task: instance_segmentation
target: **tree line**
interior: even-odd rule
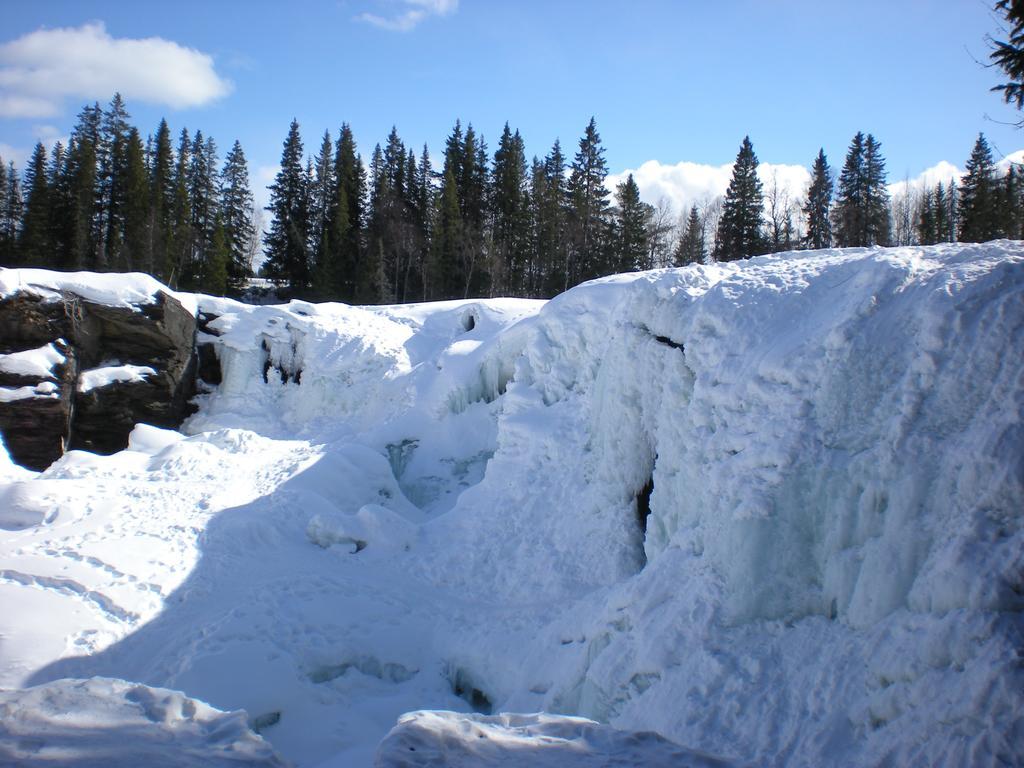
[[[492,296],[550,297],[585,280],[614,273],[742,258],[792,249],[970,241],[1024,236],[1024,178],[1018,165],[1000,174],[984,136],[979,135],[961,180],[890,196],[881,144],[871,134],[855,134],[837,178],[822,148],[813,161],[810,184],[800,199],[773,179],[762,180],[752,142],[743,138],[725,196],[689,206],[676,226],[670,206],[644,203],[632,174],[609,190],[605,150],[592,117],[570,159],[556,139],[545,157],[528,160],[522,136],[506,124],[493,153],[473,127],[456,120],[437,165],[425,145],[418,153],[404,144],[395,127],[364,163],[348,123],[334,136],[325,131],[315,155],[306,152],[298,123],[293,120],[283,145],[280,169],[269,189],[269,225],[263,233],[261,213],[254,208],[244,152],[236,140],[221,165],[213,138],[181,129],[175,148],[165,119],[145,141],[133,126],[119,94],[105,110],[94,104],[81,111],[66,148],[58,143],[50,153],[38,143],[23,176],[0,160],[0,265],[147,272],[179,289],[238,295],[263,254],[261,273],[292,295],[365,304]]]
[[[37,143],[22,177],[13,164],[0,162],[0,265],[43,267],[53,269],[149,273],[173,287],[221,295],[242,290],[260,245],[246,159],[240,143],[236,140],[221,165],[215,139],[181,129],[175,149],[166,119],[144,140],[131,120],[121,96],[117,93],[105,110],[96,103],[81,109],[66,146],[58,141],[49,153],[43,143]]]

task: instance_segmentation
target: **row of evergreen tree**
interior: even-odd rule
[[[50,153],[42,143],[37,143],[21,181],[13,163],[5,166],[0,159],[0,265],[44,267],[63,270],[142,271],[178,288],[220,294],[240,290],[251,273],[252,260],[259,248],[247,164],[241,145],[236,141],[220,167],[215,139],[181,129],[176,151],[165,119],[144,142],[138,129],[129,123],[130,118],[120,94],[116,94],[105,111],[97,104],[83,108],[65,146],[57,142]]]
[[[608,172],[595,122],[591,118],[572,163],[568,163],[557,140],[546,157],[527,162],[523,138],[506,124],[493,156],[472,126],[457,121],[446,141],[442,170],[435,171],[426,145],[418,155],[392,130],[384,146],[375,146],[366,171],[348,125],[343,125],[336,141],[325,132],[316,156],[305,160],[299,125],[293,120],[284,144],[280,170],[270,190],[271,225],[266,238],[265,275],[300,292],[362,303],[431,300],[483,295],[550,296],[589,278],[652,266],[650,223],[653,208],[640,201],[639,188],[631,176],[618,186],[613,198],[604,185]]]
[[[270,188],[269,229],[260,233],[243,151],[237,140],[220,168],[214,139],[182,129],[175,149],[165,120],[144,143],[117,94],[105,111],[95,104],[82,110],[66,148],[58,143],[50,153],[38,143],[22,180],[13,165],[0,165],[0,264],[70,269],[145,271],[179,288],[218,293],[239,293],[263,250],[263,274],[298,295],[362,303],[399,302],[495,295],[546,297],[596,276],[661,266],[731,260],[787,249],[971,241],[1024,236],[1024,179],[1017,165],[1000,175],[984,136],[979,136],[960,183],[940,184],[910,199],[890,200],[881,145],[871,134],[855,134],[837,180],[822,149],[813,163],[811,181],[803,200],[791,200],[773,183],[766,194],[752,143],[744,137],[725,197],[688,209],[676,236],[666,211],[643,202],[632,174],[609,192],[603,146],[592,118],[570,162],[556,140],[545,158],[527,161],[523,138],[506,124],[493,156],[472,126],[457,121],[446,141],[441,171],[436,170],[426,145],[418,155],[393,131],[365,164],[347,123],[335,139],[326,131],[314,157],[306,154],[297,122],[293,121],[284,144],[280,170]]]

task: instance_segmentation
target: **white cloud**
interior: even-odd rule
[[[19,171],[23,169],[29,156],[29,152],[22,148],[18,148],[0,141],[0,157],[6,169],[12,161]]]
[[[656,206],[660,200],[667,200],[677,214],[681,214],[694,204],[702,205],[725,193],[732,175],[733,163],[716,166],[683,161],[673,165],[651,160],[644,163],[637,169],[628,169],[618,174],[609,174],[605,185],[612,190],[631,173],[640,190],[641,200]],[[758,173],[766,192],[770,189],[773,177],[777,179],[780,189],[788,193],[792,199],[802,197],[810,179],[810,173],[804,166],[779,164],[761,163],[758,168]]]
[[[422,21],[431,16],[444,16],[456,12],[458,5],[458,0],[394,0],[393,5],[397,6],[394,13],[386,16],[365,12],[356,17],[356,19],[387,30],[404,32],[412,30]]]
[[[112,37],[100,21],[75,28],[41,29],[0,45],[0,117],[19,118],[45,118],[60,114],[64,99],[69,97],[105,101],[118,91],[128,101],[137,100],[179,108],[203,105],[222,97],[230,91],[232,85],[215,72],[212,56],[158,37],[139,39]]]

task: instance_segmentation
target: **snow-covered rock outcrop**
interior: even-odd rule
[[[283,768],[287,765],[262,738],[251,730],[244,712],[222,712],[178,692],[112,679],[97,678],[89,680],[63,680],[21,691],[0,691],[0,764],[30,768],[49,766],[74,766],[81,768],[135,768],[140,765],[155,768],[232,768],[236,766]]]
[[[134,424],[141,422],[167,427],[177,427],[187,414],[187,401],[194,391],[195,305],[189,296],[176,296],[149,275],[102,275],[90,273],[60,273],[29,269],[0,269],[0,431],[13,458],[23,465],[37,470],[47,467],[69,447],[107,453],[123,449]]]
[[[1016,764],[1024,731],[1024,569],[1024,244],[999,243],[781,254],[742,262],[612,277],[580,286],[549,302],[494,300],[372,308],[298,302],[268,308],[197,296],[209,379],[183,435],[139,427],[125,452],[105,458],[71,452],[39,476],[8,472],[7,497],[17,502],[17,530],[0,533],[0,633],[0,684],[15,686],[99,675],[177,689],[222,709],[247,709],[276,748],[301,765],[365,765],[400,714],[419,709],[580,715],[631,733],[654,731],[683,747],[739,763],[797,765]],[[420,716],[423,743],[499,722]],[[46,604],[47,626],[4,618]]]

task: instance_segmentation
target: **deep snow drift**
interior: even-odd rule
[[[1024,732],[1024,568],[1024,244],[1001,242],[982,245],[811,252],[609,278],[578,287],[548,303],[496,300],[360,309],[337,304],[254,307],[206,297],[185,297],[214,319],[202,341],[215,343],[223,375],[181,434],[140,426],[125,452],[106,458],[73,451],[40,474],[0,465],[0,686],[22,687],[64,678],[113,677],[175,690],[225,711],[241,709],[275,749],[300,765],[365,765],[402,713],[426,709],[562,713],[586,717],[630,731],[653,731],[693,751],[757,765],[1020,764]],[[436,716],[435,732],[475,733],[473,722]]]

